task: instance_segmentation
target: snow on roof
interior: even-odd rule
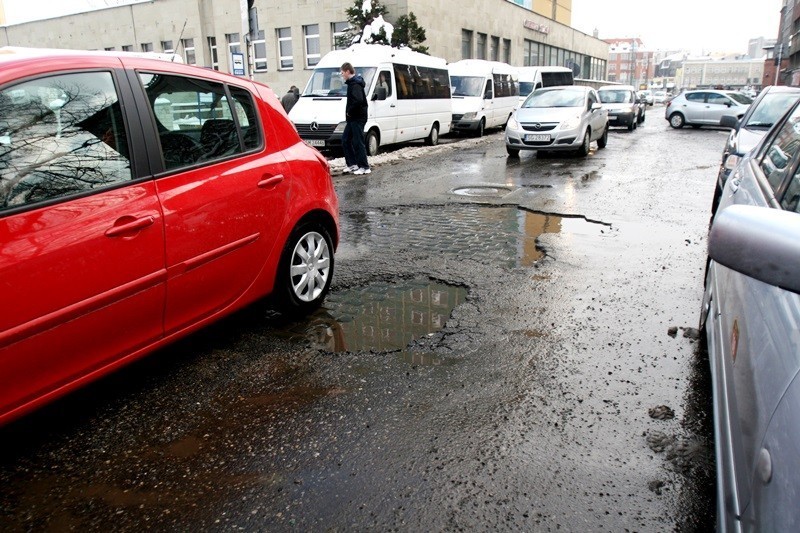
[[[396,63],[443,68],[447,67],[444,59],[419,53],[405,47],[397,48],[386,45],[358,43],[343,50],[334,50],[323,56],[317,66],[319,68],[338,68],[345,62],[349,62],[357,68],[362,67],[376,66],[381,63]]]

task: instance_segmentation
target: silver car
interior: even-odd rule
[[[744,115],[752,102],[752,99],[738,92],[731,91],[713,90],[701,90],[687,91],[668,101],[665,107],[665,119],[669,121],[671,127],[678,129],[687,124],[697,128],[703,125],[719,126],[721,117],[729,115],[739,119]]]
[[[800,163],[800,107],[796,103],[791,110],[735,168],[726,183],[709,238],[709,263],[700,322],[707,340],[713,387],[715,445],[717,462],[717,526],[719,531],[800,531],[800,507],[796,504],[800,490],[800,449],[800,175],[797,171]]]
[[[613,86],[603,86],[598,89],[598,93],[602,106],[608,111],[609,125],[612,127],[619,126],[626,127],[630,130],[634,130],[641,123],[645,120],[645,109],[646,105],[642,99],[637,95],[633,86],[619,85]]]
[[[740,121],[732,116],[723,116],[720,122],[721,127],[728,127],[732,129],[723,152],[715,193],[712,202],[712,214],[716,212],[717,207],[725,182],[731,171],[745,154],[754,148],[763,137],[772,127],[800,97],[800,88],[784,86],[769,86],[763,89]]]
[[[596,140],[600,149],[607,145],[609,124],[607,111],[603,109],[595,89],[583,86],[558,86],[539,89],[530,94],[520,108],[516,110],[506,125],[505,138],[507,153],[513,157],[518,156],[521,150],[537,150],[541,152],[558,151],[572,151],[584,157],[589,151],[591,142]]]

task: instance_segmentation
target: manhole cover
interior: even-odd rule
[[[491,186],[475,186],[471,187],[466,187],[453,189],[451,192],[456,195],[476,197],[481,197],[502,196],[509,193],[513,190],[507,187]]]

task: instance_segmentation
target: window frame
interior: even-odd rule
[[[257,30],[256,37],[258,37],[251,42],[253,49],[253,68],[255,72],[268,72],[268,62],[266,42],[266,34],[265,30]],[[260,47],[263,46],[263,55],[258,55],[258,47]]]
[[[278,59],[278,71],[285,71],[294,70],[293,51],[291,29],[291,27],[282,27],[280,28],[276,28],[277,47]],[[289,55],[283,55],[282,45],[284,42],[288,42],[289,50]],[[288,30],[288,37],[282,37],[281,34],[282,30]]]
[[[181,39],[181,45],[184,51],[183,56],[185,63],[191,65],[196,65],[196,49],[194,43],[194,38],[187,38],[185,39]],[[190,62],[189,55],[191,51],[191,60]],[[191,46],[187,46],[188,43]]]
[[[350,25],[348,21],[341,21],[337,22],[331,22],[331,50],[339,50],[346,49],[348,46],[337,46],[336,42],[338,37],[346,35],[349,29],[350,29]],[[344,24],[344,29],[340,31],[336,30],[337,25],[341,25]]]
[[[210,67],[212,70],[219,71],[219,62],[218,47],[217,43],[216,36],[207,36],[207,44],[209,48],[209,53]]]
[[[313,69],[319,62],[322,56],[321,51],[320,28],[319,23],[313,23],[315,24],[303,25],[304,49],[305,69]],[[315,40],[316,41],[318,53],[314,54],[309,54],[309,44]],[[317,34],[308,33],[308,29],[316,26]],[[312,63],[315,58],[317,60]]]

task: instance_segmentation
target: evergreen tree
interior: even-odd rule
[[[415,51],[427,54],[429,48],[420,44],[426,40],[426,33],[424,28],[420,27],[413,12],[409,12],[409,14],[399,17],[395,25],[392,37],[392,46],[398,47],[404,45]]]
[[[354,0],[354,4],[345,11],[350,28],[342,35],[336,38],[336,47],[345,47],[358,42],[362,42],[364,28],[372,24],[379,16],[385,18],[389,10],[378,0]],[[366,43],[390,45],[396,47],[407,46],[416,51],[424,53],[428,53],[428,48],[419,44],[425,41],[426,35],[424,28],[420,27],[413,12],[398,18],[390,39],[383,28],[370,36]]]

